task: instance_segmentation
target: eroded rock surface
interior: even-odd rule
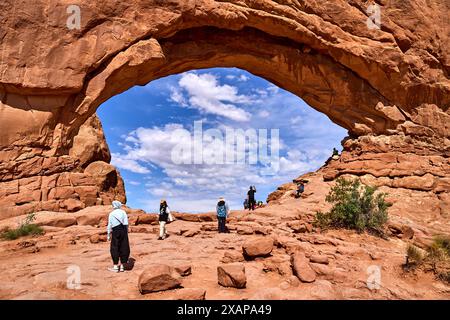
[[[93,116],[101,103],[135,85],[143,85],[157,78],[198,68],[217,67],[239,67],[260,76],[301,97],[309,104],[349,131],[351,137],[344,142],[344,152],[338,161],[331,162],[324,177],[331,180],[341,175],[355,174],[375,184],[396,188],[432,192],[443,214],[449,209],[450,95],[449,68],[448,9],[446,1],[428,1],[426,6],[419,0],[381,2],[381,28],[369,28],[367,7],[370,3],[362,0],[321,2],[231,0],[227,1],[199,0],[156,1],[137,0],[130,2],[106,1],[101,7],[94,1],[78,1],[82,17],[80,29],[67,27],[67,5],[43,0],[34,1],[32,7],[26,0],[4,0],[0,6],[1,31],[0,88],[0,205],[2,218],[39,210],[72,211],[95,204],[107,204],[111,198],[124,198],[123,184],[118,173],[106,190],[83,170],[95,161],[109,162],[109,155],[97,120]]]
[[[203,222],[178,219],[167,226],[169,237],[163,241],[158,241],[158,227],[147,224],[139,224],[140,211],[127,208],[130,224],[131,264],[124,273],[111,273],[107,269],[112,263],[106,238],[106,219],[111,206],[99,206],[87,208],[75,213],[49,212],[37,212],[35,221],[44,228],[46,234],[35,237],[26,237],[11,241],[0,241],[0,258],[3,268],[0,278],[0,299],[27,299],[31,298],[60,299],[266,299],[448,299],[450,286],[437,278],[433,273],[420,271],[409,273],[402,270],[408,243],[418,244],[438,233],[444,233],[436,229],[437,224],[449,234],[448,222],[441,218],[431,222],[418,216],[414,221],[407,218],[402,219],[394,211],[390,216],[389,224],[400,229],[407,224],[415,231],[411,239],[393,234],[384,239],[367,234],[359,234],[350,230],[330,230],[326,232],[312,231],[308,233],[297,233],[286,225],[286,221],[297,221],[306,223],[317,205],[321,206],[323,202],[317,203],[319,190],[328,186],[323,180],[310,176],[309,188],[316,188],[316,193],[303,199],[285,198],[280,203],[257,209],[253,212],[234,211],[228,225],[232,232],[219,234],[217,228],[199,229]],[[242,247],[256,236],[237,233],[238,226],[249,224],[244,217],[252,219],[252,223],[265,226],[271,231],[267,236],[260,235],[256,238],[275,240],[271,255],[250,260],[243,260]],[[81,288],[76,290],[67,289],[68,267],[79,266],[81,273]],[[372,290],[367,286],[368,269],[376,266],[381,267],[382,287]],[[15,227],[25,216],[0,220],[0,230],[9,227]],[[201,231],[192,237],[184,237],[179,231],[194,229]]]

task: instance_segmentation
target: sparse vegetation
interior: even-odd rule
[[[408,266],[419,265],[421,264],[423,260],[423,256],[421,251],[420,250],[420,249],[415,246],[410,244],[407,248],[407,255],[406,259],[407,259],[406,263]]]
[[[417,247],[411,245],[407,246],[405,270],[421,268],[425,271],[433,271],[437,278],[445,282],[450,283],[450,237],[446,236],[436,236],[431,244],[427,247],[424,256]]]
[[[40,235],[44,233],[43,229],[39,226],[36,225],[32,223],[36,218],[34,213],[30,213],[32,214],[27,215],[25,221],[20,224],[16,229],[7,229],[2,232],[0,236],[2,239],[9,240],[14,240],[24,236],[31,235],[35,236],[36,235]]]
[[[343,228],[354,229],[361,232],[366,230],[380,235],[384,234],[382,228],[388,219],[387,209],[391,205],[385,201],[386,193],[376,193],[377,188],[364,185],[357,179],[353,180],[347,180],[343,178],[336,179],[336,184],[330,191],[325,200],[333,205],[332,209],[327,213],[317,212],[315,221],[315,225],[323,229],[330,228]]]
[[[433,245],[437,248],[439,248],[446,253],[446,255],[450,257],[450,237],[448,237],[437,235],[439,236],[435,236],[433,243]]]

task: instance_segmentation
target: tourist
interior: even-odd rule
[[[302,194],[304,191],[304,183],[303,181],[299,181],[297,184],[296,198],[300,198]]]
[[[127,215],[125,211],[121,209],[122,203],[118,201],[113,201],[112,203],[113,211],[109,214],[107,230],[107,240],[111,242],[110,247],[110,251],[113,262],[113,267],[107,269],[113,272],[122,272],[125,270],[124,265],[128,263],[130,253],[130,249],[128,235],[128,219]]]
[[[255,200],[255,196],[256,190],[255,186],[250,186],[249,190],[247,194],[249,209],[250,210],[255,210],[256,201]]]
[[[247,197],[244,201],[243,206],[244,204],[244,210],[248,209],[249,205]]]
[[[339,153],[337,149],[335,148],[333,148],[332,157],[330,157],[334,160],[338,160],[339,158]]]
[[[218,223],[218,232],[221,233],[226,233],[227,231],[226,224],[226,220],[230,212],[228,205],[223,197],[221,197],[218,202],[216,208]]]
[[[164,240],[167,236],[166,230],[166,226],[167,222],[169,222],[173,220],[170,210],[166,201],[166,200],[162,199],[160,202],[159,220],[160,230],[158,240]]]
[[[332,156],[336,156],[340,154],[339,153],[337,149],[333,147]]]

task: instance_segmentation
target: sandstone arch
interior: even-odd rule
[[[202,0],[136,0],[131,3],[115,0],[103,1],[101,5],[90,1],[79,1],[82,15],[81,30],[69,30],[66,25],[68,3],[38,0],[30,7],[26,1],[5,0],[0,6],[0,18],[3,22],[0,32],[0,129],[0,216],[4,217],[42,209],[73,210],[97,203],[108,203],[114,197],[124,197],[123,183],[117,171],[109,164],[109,151],[100,132],[100,125],[94,115],[96,109],[102,102],[134,85],[142,85],[161,77],[188,70],[211,67],[239,67],[269,80],[301,97],[314,108],[326,114],[335,122],[349,130],[350,136],[344,143],[344,153],[340,161],[331,163],[326,169],[325,179],[332,179],[343,174],[359,175],[374,184],[431,192],[436,198],[440,212],[448,211],[450,180],[450,120],[449,39],[448,2],[435,0],[424,4],[419,0],[381,2],[383,24],[380,30],[367,28],[366,1],[354,0],[326,2],[288,0],[232,0],[224,1]]]

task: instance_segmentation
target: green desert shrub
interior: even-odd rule
[[[450,241],[450,237],[446,236],[436,236],[431,244],[426,249],[424,254],[416,247],[412,245],[408,245],[406,253],[406,264],[405,266],[407,270],[412,266],[417,267],[423,267],[424,270],[433,271],[437,278],[445,282],[450,283],[450,252],[449,247]]]
[[[315,221],[315,225],[324,228],[343,228],[354,229],[360,232],[367,230],[382,234],[382,228],[388,219],[387,209],[391,205],[385,201],[386,194],[377,192],[377,188],[364,185],[357,179],[353,180],[347,180],[343,178],[338,178],[325,200],[333,205],[330,211],[326,213],[317,212]]]
[[[407,259],[406,263],[408,266],[415,265],[419,265],[422,263],[423,259],[424,258],[420,249],[415,246],[410,244],[409,246],[408,244],[406,255]]]
[[[25,220],[25,221],[20,224],[16,229],[7,229],[3,231],[0,235],[2,239],[9,240],[14,240],[24,236],[31,235],[40,235],[44,233],[43,229],[39,226],[36,225],[32,223],[35,219],[35,215],[32,213],[28,215],[27,216]]]
[[[434,237],[432,246],[441,250],[445,253],[447,257],[450,257],[450,237],[441,235],[439,235]]]

